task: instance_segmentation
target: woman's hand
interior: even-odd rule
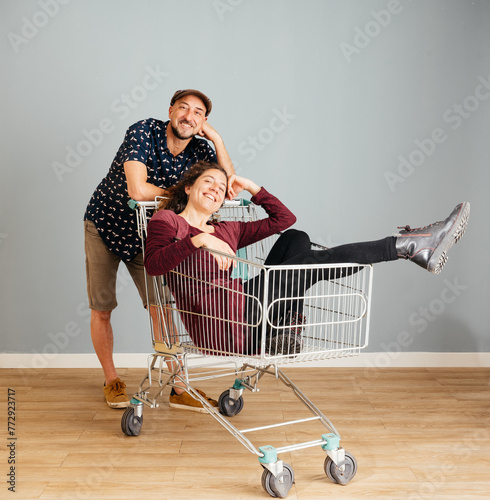
[[[191,238],[192,243],[199,248],[207,248],[210,250],[214,250],[233,255],[235,254],[231,247],[224,241],[208,233],[201,233]],[[228,270],[231,266],[235,267],[237,262],[232,259],[218,254],[213,254],[213,256],[216,260],[220,270]]]
[[[235,175],[229,176],[228,185],[228,197],[231,199],[235,198],[241,191],[245,190],[249,192],[254,196],[260,191],[260,187],[252,181],[248,179]]]

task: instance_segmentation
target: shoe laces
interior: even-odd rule
[[[127,385],[123,382],[119,380],[118,380],[116,381],[115,381],[111,384],[112,388],[112,390],[117,394],[115,395],[121,394],[123,393],[126,386]]]
[[[413,232],[421,230],[428,229],[434,226],[441,224],[444,221],[437,221],[437,222],[430,224],[426,226],[417,227],[413,228],[409,225],[408,225],[401,227],[397,227],[397,229],[408,232]]]
[[[290,321],[287,321],[292,325],[302,325],[306,323],[306,319],[305,315],[302,314],[295,311],[290,315]]]
[[[304,325],[306,322],[306,318],[304,314],[299,313],[295,311],[291,316],[291,324],[294,325]]]
[[[291,327],[291,331],[293,334],[300,335],[303,329],[302,325],[306,324],[306,319],[305,315],[296,311],[289,311],[287,316],[286,321]]]

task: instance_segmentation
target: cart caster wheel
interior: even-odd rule
[[[344,485],[348,484],[355,475],[357,471],[357,462],[355,458],[351,455],[345,451],[345,457],[344,470],[342,471],[335,463],[331,458],[327,456],[325,460],[324,467],[326,475],[334,482],[339,484]]]
[[[236,400],[229,396],[230,391],[226,390],[220,395],[218,403],[220,412],[224,415],[230,417],[237,415],[243,408],[244,403],[242,395]]]
[[[277,479],[269,470],[264,468],[262,476],[262,486],[265,491],[272,497],[286,498],[294,482],[294,473],[292,467],[288,464],[284,463],[283,468],[283,481],[281,484],[278,477]]]
[[[121,424],[122,431],[128,436],[138,436],[140,433],[143,421],[143,415],[140,417],[134,415],[134,407],[128,407],[125,411],[122,417]]]

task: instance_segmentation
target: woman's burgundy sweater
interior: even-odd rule
[[[198,229],[192,226],[183,218],[171,211],[161,210],[154,215],[149,222],[145,250],[145,268],[150,276],[164,275],[178,307],[182,320],[195,345],[211,353],[214,351],[246,354],[256,351],[256,346],[250,346],[250,334],[244,314],[244,298],[241,279],[232,277],[232,268],[221,272],[214,258],[207,251],[196,248],[190,238],[202,232]],[[296,220],[294,214],[263,187],[252,198],[252,202],[263,207],[268,214],[267,218],[250,222],[227,221],[210,223],[214,228],[212,235],[226,242],[235,252],[240,249],[290,227]],[[186,277],[170,272],[186,260]]]

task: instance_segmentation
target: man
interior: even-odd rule
[[[165,195],[165,189],[176,183],[187,169],[200,160],[216,161],[225,168],[230,175],[234,174],[234,168],[221,137],[206,120],[213,107],[210,99],[199,90],[187,89],[176,91],[170,102],[169,120],[165,122],[154,119],[141,120],[129,128],[107,175],[100,183],[93,194],[87,207],[84,218],[87,288],[91,313],[91,334],[93,345],[104,372],[105,379],[104,392],[107,404],[113,408],[124,408],[130,405],[125,389],[125,383],[119,378],[113,362],[113,333],[110,320],[112,310],[117,306],[116,295],[116,273],[121,260],[125,263],[137,287],[145,307],[148,307],[146,293],[142,252],[134,215],[127,203],[131,198],[140,201],[151,201],[157,196]],[[194,400],[180,389],[172,390],[170,400],[171,406],[199,411]],[[204,138],[213,143],[214,151],[208,142]]]

